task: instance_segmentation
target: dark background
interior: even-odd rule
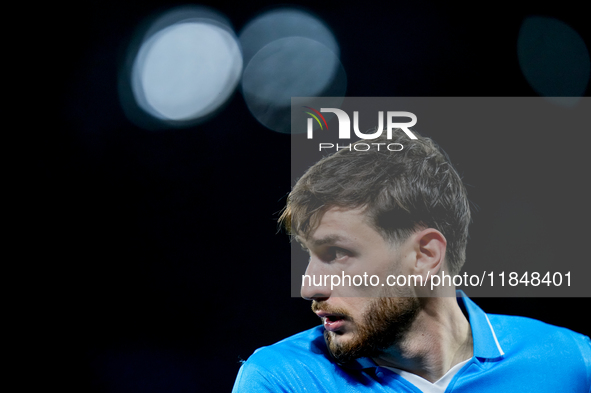
[[[21,223],[30,242],[20,251],[31,300],[25,312],[31,319],[26,356],[38,379],[61,390],[97,392],[221,392],[231,390],[241,359],[247,359],[253,351],[318,323],[305,300],[289,298],[290,255],[288,238],[277,230],[276,219],[290,189],[290,137],[262,127],[250,114],[238,90],[217,117],[192,128],[155,132],[141,129],[127,120],[117,100],[117,74],[135,28],[148,17],[182,3],[136,0],[48,4],[38,9],[28,23],[36,28],[23,38],[36,86],[35,95],[18,120],[28,139],[26,148],[34,169],[26,180]],[[515,39],[525,15],[550,15],[567,23],[583,37],[590,48],[588,15],[577,1],[563,1],[545,6],[535,2],[455,3],[422,1],[377,3],[372,2],[297,2],[326,21],[340,44],[342,62],[348,77],[347,96],[537,96],[519,70]],[[469,198],[480,207],[474,215],[468,258],[528,258],[535,261],[536,252],[589,261],[585,251],[588,228],[588,135],[538,135],[531,129],[518,136],[509,136],[500,134],[473,139],[472,145],[454,145],[454,135],[440,141],[469,185]],[[589,299],[530,299],[484,298],[475,300],[486,312],[525,315],[590,335],[586,318]],[[227,15],[237,32],[251,19],[273,4],[258,1],[242,2],[201,2]],[[521,149],[534,141],[531,150]],[[571,174],[565,182],[561,174]]]

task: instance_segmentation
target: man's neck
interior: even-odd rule
[[[423,307],[408,331],[400,341],[374,359],[378,365],[397,368],[413,373],[433,383],[439,379],[456,364],[472,357],[473,353],[473,344],[470,324],[462,312],[454,297],[446,297],[436,298],[422,298]]]

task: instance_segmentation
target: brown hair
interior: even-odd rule
[[[430,138],[424,137],[413,131],[418,138],[414,140],[407,138],[403,132],[394,131],[391,141],[382,137],[372,140],[361,140],[352,144],[351,149],[343,149],[318,161],[298,180],[288,197],[286,206],[278,221],[292,234],[306,238],[319,222],[325,211],[332,207],[351,208],[365,207],[371,224],[385,239],[395,242],[402,242],[418,229],[431,227],[440,231],[447,240],[446,260],[451,274],[458,274],[465,260],[465,252],[471,214],[466,190],[460,177],[449,161],[448,157]],[[404,147],[399,151],[390,151],[386,145],[399,142]],[[391,150],[399,150],[401,145],[393,145]],[[359,152],[354,148],[359,144],[366,144],[359,147]]]

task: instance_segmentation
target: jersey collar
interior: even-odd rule
[[[465,310],[468,315],[473,337],[473,348],[474,356],[478,358],[491,360],[503,357],[504,353],[488,317],[481,308],[476,305],[473,301],[469,299],[463,291],[459,290],[456,293],[458,303],[463,310]]]

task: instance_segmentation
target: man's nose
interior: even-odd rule
[[[305,274],[302,281],[301,294],[302,298],[309,300],[313,300],[320,301],[328,299],[331,295],[330,283],[330,274],[325,274],[327,273],[320,262],[313,257],[311,257],[308,264]]]

